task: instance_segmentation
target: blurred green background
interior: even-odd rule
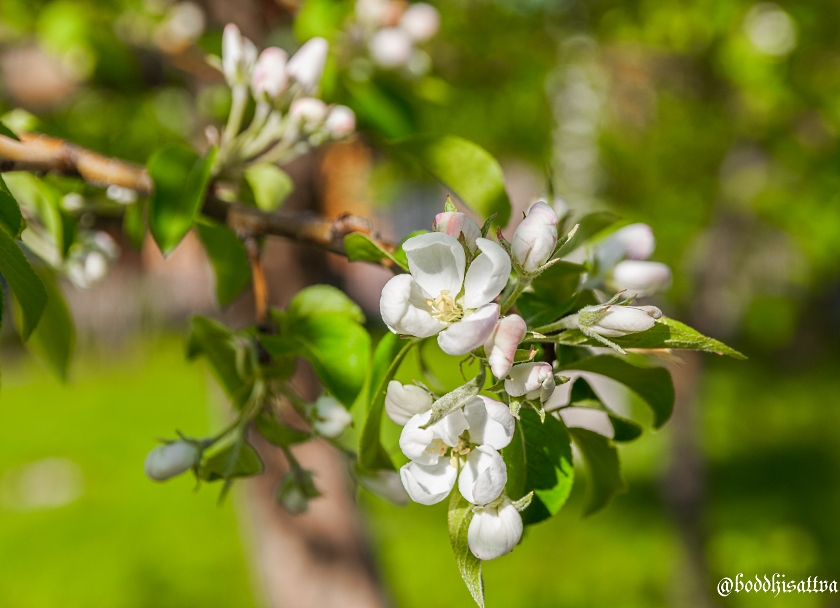
[[[581,520],[582,486],[557,517],[532,529],[516,552],[484,567],[489,606],[836,606],[837,595],[808,594],[715,596],[717,580],[740,573],[840,579],[840,398],[840,47],[840,4],[818,0],[774,4],[723,0],[586,2],[571,0],[454,0],[435,3],[442,13],[442,30],[428,46],[435,70],[416,81],[379,73],[368,82],[385,111],[359,116],[367,142],[404,130],[460,134],[484,146],[503,161],[512,190],[524,174],[538,194],[552,189],[577,211],[607,208],[653,227],[659,243],[654,258],[674,268],[675,286],[657,304],[672,315],[748,354],[749,362],[703,357],[689,414],[621,449],[629,490],[602,513]],[[177,313],[162,321],[141,311],[131,318],[141,337],[122,338],[116,347],[91,322],[80,330],[79,356],[69,385],[62,385],[25,354],[4,325],[0,415],[0,605],[17,607],[254,606],[258,602],[236,516],[237,495],[219,507],[215,491],[194,491],[188,478],[153,485],[142,475],[142,459],[157,437],[179,430],[205,434],[219,425],[210,380],[201,367],[184,362]],[[66,138],[104,153],[141,162],[164,141],[199,141],[204,125],[221,123],[230,100],[190,46],[164,45],[155,33],[172,15],[173,3],[123,0],[4,0],[0,6],[0,107],[14,125]],[[398,606],[467,606],[470,601],[448,548],[444,506],[395,508],[367,495],[359,497],[386,583]],[[290,13],[296,2],[243,2],[236,14],[211,1],[199,3],[207,20],[196,44],[217,53],[224,19],[233,18],[261,44],[297,45]],[[368,195],[389,218],[409,176],[386,162],[374,166]],[[334,101],[358,103],[347,83],[336,77],[327,88]],[[687,507],[673,496],[682,476],[700,487]],[[57,478],[64,479],[63,495],[41,491]],[[307,28],[327,28],[312,8]]]

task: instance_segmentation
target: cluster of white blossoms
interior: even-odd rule
[[[427,53],[417,46],[432,38],[438,32],[440,24],[440,16],[436,8],[426,3],[407,4],[398,0],[357,0],[355,9],[356,21],[348,31],[357,44],[366,46],[370,57],[377,66],[384,69],[402,69],[412,75],[418,76],[427,72],[431,66],[431,61]]]
[[[655,240],[651,226],[639,223],[626,226],[609,235],[594,251],[594,264],[597,269],[597,276],[602,278],[607,287],[614,291],[624,291],[641,296],[649,296],[666,290],[671,282],[671,270],[667,265],[657,262],[648,261],[655,248]]]
[[[227,124],[221,137],[213,130],[208,131],[208,139],[220,145],[219,156],[222,166],[240,163],[284,163],[322,143],[347,137],[355,131],[355,115],[349,108],[339,105],[329,106],[317,96],[329,49],[327,41],[322,38],[311,38],[291,57],[282,49],[275,47],[266,48],[259,55],[254,43],[242,36],[235,24],[228,24],[224,30],[220,67],[232,92],[232,105]],[[250,92],[256,102],[252,123],[239,133]]]
[[[396,334],[424,338],[435,336],[442,351],[451,355],[473,354],[485,360],[496,380],[494,389],[503,401],[476,394],[480,385],[454,408],[437,405],[450,402],[453,392],[437,401],[425,387],[389,382],[385,403],[386,412],[393,421],[403,427],[398,445],[410,461],[399,470],[402,483],[411,500],[428,506],[446,499],[457,483],[461,496],[475,506],[468,532],[469,549],[480,559],[488,560],[510,553],[519,541],[524,527],[519,511],[528,505],[506,496],[507,469],[500,450],[511,444],[520,407],[528,405],[541,412],[558,383],[568,380],[557,376],[551,363],[539,361],[516,362],[517,349],[529,333],[526,323],[518,314],[504,314],[531,281],[557,261],[552,259],[559,245],[556,212],[544,202],[536,202],[518,226],[511,242],[490,240],[469,216],[450,209],[436,216],[432,232],[409,238],[403,245],[410,273],[394,276],[383,288],[379,307],[385,324]],[[601,340],[650,329],[661,314],[654,306],[630,306],[615,299],[602,305],[587,307],[560,320],[553,329],[578,329]],[[603,257],[617,256],[616,261],[650,256],[644,242],[640,252],[632,234],[624,228],[603,244]],[[612,252],[618,242],[625,244],[620,255]]]

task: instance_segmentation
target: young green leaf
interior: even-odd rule
[[[0,122],[0,135],[2,135],[13,139],[17,141],[20,141],[19,137],[8,127],[2,122]]]
[[[362,324],[366,321],[361,308],[339,289],[329,285],[315,285],[303,289],[294,296],[289,304],[287,311],[293,323],[297,319],[324,313],[330,313],[343,314],[353,321]]]
[[[569,496],[574,480],[574,470],[569,436],[564,423],[553,416],[546,416],[544,423],[540,421],[539,413],[532,409],[523,409],[519,411],[520,419],[516,425],[512,442],[504,451],[504,458],[508,468],[507,493],[514,501],[534,491],[533,502],[521,513],[525,524],[537,523],[557,513]]]
[[[238,407],[242,407],[249,398],[252,385],[241,378],[237,368],[237,352],[234,346],[234,338],[231,330],[219,322],[200,316],[194,316],[191,320],[187,343],[187,357],[191,359],[201,354],[208,360],[213,374],[227,394]]]
[[[264,467],[261,459],[255,449],[243,438],[239,439],[224,447],[207,458],[199,470],[199,478],[209,482],[220,480],[228,480],[238,477],[247,477],[260,474]]]
[[[359,232],[355,232],[345,236],[343,242],[345,251],[347,256],[350,261],[362,261],[380,264],[383,259],[390,260],[407,272],[408,270],[407,263],[398,261],[392,254],[383,249],[367,235]]]
[[[273,211],[279,208],[294,188],[294,183],[287,173],[275,165],[267,163],[258,163],[245,168],[244,178],[253,195],[254,201],[259,208],[265,211]]]
[[[211,148],[207,155],[201,158],[191,150],[180,145],[172,144],[159,149],[148,161],[147,168],[154,182],[155,190],[150,202],[148,222],[151,233],[164,255],[171,253],[193,226],[206,194],[217,149]]]
[[[448,522],[450,541],[459,571],[473,599],[480,608],[484,608],[484,588],[482,574],[482,562],[470,552],[468,541],[468,534],[469,526],[473,517],[472,505],[463,498],[457,490],[452,492],[449,504],[448,517]]]
[[[139,199],[134,203],[126,207],[123,218],[123,231],[132,247],[139,251],[142,247],[145,236],[146,228],[146,213],[147,203],[146,199]]]
[[[4,230],[0,230],[0,272],[8,284],[21,310],[19,330],[22,339],[26,341],[37,325],[47,304],[48,297],[44,285],[27,260],[13,238]]]
[[[19,238],[25,224],[18,204],[2,177],[0,175],[0,229],[4,230],[13,238]]]
[[[75,223],[63,210],[61,204],[62,196],[60,191],[46,180],[29,173],[21,172],[16,172],[4,175],[9,191],[24,209],[28,208],[30,212],[37,217],[52,238],[56,248],[64,257],[73,241],[75,229]]]
[[[231,302],[247,287],[251,280],[251,269],[248,254],[243,244],[234,231],[225,225],[202,217],[196,225],[198,235],[204,247],[214,271],[216,282],[216,295],[220,305],[225,306]]]
[[[670,418],[673,408],[675,396],[673,384],[669,371],[661,367],[642,368],[634,366],[623,359],[609,355],[599,355],[568,363],[561,370],[575,370],[593,372],[615,380],[625,385],[645,401],[652,409],[654,416],[654,427],[659,428]]]
[[[394,469],[393,463],[381,443],[380,432],[383,412],[388,383],[393,379],[405,357],[413,347],[420,343],[420,339],[402,340],[395,334],[387,333],[380,341],[375,350],[367,384],[369,405],[361,437],[359,449],[359,467],[363,470]]]
[[[255,425],[259,433],[267,440],[274,445],[281,447],[285,447],[304,442],[312,438],[312,434],[304,431],[293,428],[279,423],[270,414],[263,414],[255,419]]]
[[[415,136],[397,141],[392,144],[394,149],[413,158],[428,172],[437,179],[480,216],[485,218],[497,212],[497,225],[505,227],[510,217],[512,207],[505,188],[503,173],[497,160],[485,150],[473,142],[454,136]]]
[[[32,332],[26,345],[46,362],[61,380],[66,380],[68,369],[75,343],[75,330],[73,320],[62,293],[51,272],[39,269],[37,273],[42,281],[48,297],[47,304],[37,326]],[[20,319],[22,315],[18,314],[16,318]]]
[[[583,515],[590,515],[605,507],[615,495],[626,491],[626,485],[621,472],[619,457],[617,450],[607,438],[592,431],[579,428],[569,428],[568,430],[575,444],[580,451],[585,462],[588,474],[588,483],[586,505]]]
[[[582,265],[564,261],[556,263],[532,281],[531,286],[533,291],[522,294],[516,302],[517,309],[530,326],[537,326],[549,323],[564,315],[573,304],[579,286],[581,274],[586,271]]]

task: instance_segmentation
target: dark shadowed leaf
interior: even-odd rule
[[[216,281],[216,295],[220,305],[225,306],[234,300],[247,286],[250,282],[252,277],[248,254],[243,244],[234,231],[225,225],[208,219],[202,218],[196,225],[198,234],[213,268]]]
[[[0,230],[0,272],[8,284],[21,310],[19,328],[22,339],[26,341],[37,325],[47,304],[48,297],[44,285],[23,254],[15,240],[4,230]]]
[[[575,444],[582,454],[588,475],[587,497],[584,515],[590,515],[605,507],[615,495],[626,491],[626,485],[621,472],[619,457],[616,447],[606,437],[589,430],[578,428],[568,428],[569,432]]]

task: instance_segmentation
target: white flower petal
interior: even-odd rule
[[[345,407],[334,398],[328,395],[324,395],[316,401],[313,414],[313,428],[317,434],[324,437],[333,438],[339,437],[352,421],[352,417]]]
[[[435,437],[442,440],[447,446],[454,447],[458,444],[460,435],[469,428],[468,422],[462,410],[460,409],[451,412],[430,428],[434,431]]]
[[[530,208],[526,217],[517,228],[511,244],[511,251],[514,258],[527,272],[533,272],[547,262],[553,252],[557,242],[557,232],[556,225],[558,221],[556,213],[545,202],[537,202]]]
[[[325,38],[316,37],[307,41],[289,60],[286,67],[287,74],[299,84],[305,94],[311,94],[316,90],[321,79],[329,50],[329,45]]]
[[[425,429],[419,428],[429,422],[431,415],[430,411],[413,416],[404,426],[399,439],[400,448],[407,458],[422,464],[435,464],[440,460],[441,450],[429,450],[436,438],[433,426]]]
[[[443,351],[451,355],[462,355],[471,351],[484,343],[492,333],[498,318],[499,308],[497,304],[487,304],[460,321],[452,324],[438,335],[438,343]]]
[[[418,42],[426,41],[433,37],[438,31],[440,24],[440,15],[436,8],[426,3],[415,3],[410,5],[401,16],[399,20],[399,27],[406,31],[410,35],[412,39]]]
[[[622,259],[639,260],[645,260],[651,256],[655,248],[655,239],[651,227],[645,224],[638,223],[626,226],[609,235],[598,247],[596,251],[596,257],[601,268],[610,268]]]
[[[425,301],[427,296],[410,275],[402,274],[391,278],[383,288],[380,303],[380,310],[383,320],[393,333],[410,335],[418,337],[428,337],[436,334],[446,326],[428,313],[429,308]]]
[[[405,425],[414,415],[426,412],[432,407],[432,395],[422,388],[414,385],[405,385],[393,380],[388,384],[385,400],[385,410],[391,420],[400,425]]]
[[[370,37],[368,48],[375,63],[384,68],[392,68],[404,65],[409,61],[414,50],[413,42],[409,34],[401,28],[395,27],[381,28]]]
[[[405,465],[400,469],[400,477],[404,487],[411,499],[418,503],[426,505],[436,504],[448,496],[454,486],[457,475],[457,469],[450,464],[447,459],[434,465],[425,465],[412,462]]]
[[[648,296],[667,289],[671,282],[671,270],[667,265],[656,262],[629,260],[625,260],[618,263],[613,270],[610,285],[617,291],[627,290],[628,295]]]
[[[505,390],[512,396],[523,396],[528,400],[538,398],[544,403],[552,394],[556,385],[551,365],[544,362],[531,362],[516,365],[511,369],[509,379],[505,380]]]
[[[478,396],[466,404],[464,411],[466,419],[469,425],[469,435],[471,442],[481,445],[487,445],[499,450],[510,444],[513,436],[515,425],[515,420],[511,414],[509,406],[496,400],[482,396]]]
[[[511,314],[499,320],[493,332],[484,345],[485,352],[487,356],[489,365],[493,374],[496,378],[501,379],[507,376],[513,364],[517,347],[527,332],[527,327],[525,322],[519,315]]]
[[[458,482],[459,490],[464,498],[473,504],[484,505],[498,498],[504,489],[507,479],[506,467],[501,455],[493,448],[489,446],[480,446],[470,452],[461,471]]]
[[[273,99],[279,98],[285,90],[288,82],[288,77],[286,73],[287,53],[283,50],[276,47],[270,47],[263,50],[260,54],[254,69],[252,79],[252,88],[256,96],[264,94]]]
[[[511,269],[511,261],[506,251],[498,244],[488,239],[478,238],[475,243],[482,253],[473,260],[467,273],[464,283],[465,292],[464,297],[464,304],[466,308],[477,308],[490,302],[500,294],[509,280]]]
[[[476,240],[481,237],[481,232],[479,227],[475,221],[465,214],[461,212],[444,212],[436,215],[433,225],[433,231],[448,234],[457,240],[462,232],[466,243],[471,252],[475,253],[477,249]]]
[[[448,291],[451,298],[455,299],[461,289],[463,283],[466,264],[466,258],[463,248],[459,242],[449,235],[433,232],[410,238],[403,244],[412,277],[432,298],[436,298],[444,291]]]
[[[479,510],[475,513],[468,529],[468,542],[471,552],[481,560],[490,560],[510,553],[518,543],[522,535],[523,529],[523,523],[520,515],[509,499],[505,498],[499,506],[489,506]]]

